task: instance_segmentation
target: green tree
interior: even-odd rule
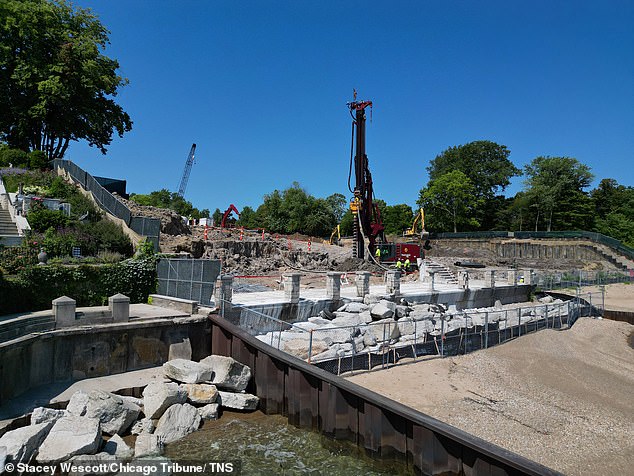
[[[546,223],[546,231],[585,227],[592,222],[592,211],[584,191],[591,183],[593,176],[588,166],[580,163],[577,159],[566,157],[537,157],[529,164],[525,166],[526,179],[524,183],[526,194],[532,206],[535,210],[535,230],[538,231],[540,218]]]
[[[441,231],[452,229],[454,233],[458,231],[458,227],[479,227],[479,222],[475,216],[475,212],[484,200],[478,196],[476,188],[470,179],[460,170],[454,170],[443,175],[428,183],[427,187],[421,190],[417,204],[424,209],[434,230]]]
[[[40,150],[45,152],[49,160],[63,157],[71,141],[84,140],[105,154],[115,131],[120,136],[131,130],[132,120],[113,99],[121,87],[128,81],[117,74],[118,62],[102,54],[109,42],[108,31],[89,10],[74,7],[65,0],[3,0],[0,4],[0,117],[0,139],[4,140],[12,147],[27,151]]]
[[[387,206],[385,209],[385,213],[383,217],[383,223],[385,227],[385,234],[391,234],[402,235],[402,232],[411,227],[414,217],[412,209],[409,205],[403,204],[397,204],[399,205]]]
[[[237,222],[237,225],[245,228],[250,229],[258,228],[257,215],[255,211],[249,206],[244,206],[240,213],[240,217]],[[220,218],[222,220],[222,214]]]
[[[222,219],[223,215],[223,211],[222,213],[219,208],[218,209],[217,207],[212,216],[212,218],[214,226],[220,226]]]
[[[621,185],[614,179],[603,179],[596,188],[589,194],[592,200],[596,218],[595,223],[595,230],[601,233],[612,237],[621,241],[629,246],[634,246],[634,188]]]
[[[196,219],[209,217],[209,209],[199,210],[192,205],[192,203],[186,200],[175,192],[171,192],[166,189],[156,190],[147,195],[141,194],[131,194],[129,199],[137,203],[146,206],[151,206],[169,209],[174,211],[182,216],[194,218]]]

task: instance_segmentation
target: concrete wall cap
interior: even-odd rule
[[[68,305],[72,304],[76,304],[75,300],[67,296],[61,296],[61,297],[54,299],[52,302],[53,305],[60,305],[60,304],[64,305],[64,304]]]
[[[109,297],[109,301],[116,302],[129,302],[130,300],[130,298],[120,293],[118,293],[114,295]]]

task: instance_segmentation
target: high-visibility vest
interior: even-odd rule
[[[407,269],[410,265],[410,263],[409,259],[406,259],[404,264]]]
[[[377,248],[375,254],[376,257],[380,258],[381,254],[381,252],[380,248]]]
[[[402,266],[402,264],[400,260],[398,260],[396,264],[397,269],[400,269]]]

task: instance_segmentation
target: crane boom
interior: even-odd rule
[[[192,166],[194,162],[195,156],[196,144],[194,143],[191,148],[188,156],[186,162],[182,177],[180,183],[178,192],[178,196],[184,197],[185,190],[187,186]]]

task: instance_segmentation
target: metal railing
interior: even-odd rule
[[[419,320],[403,317],[398,320],[365,322],[343,326],[320,326],[310,322],[289,323],[243,306],[232,305],[233,310],[240,310],[239,326],[266,344],[300,358],[333,374],[372,369],[378,366],[384,368],[396,364],[403,358],[416,359],[427,356],[437,356],[441,357],[460,355],[498,345],[521,336],[544,329],[558,329],[570,327],[581,316],[601,316],[605,305],[601,295],[583,294],[578,292],[576,297],[569,300],[507,309],[468,310],[452,314],[441,314]],[[230,303],[221,303],[221,316]]]
[[[634,277],[630,272],[629,274],[614,272],[609,273],[597,271],[590,271],[575,270],[567,272],[551,273],[535,272],[533,276],[538,289],[551,291],[552,290],[570,288],[577,288],[587,286],[603,286],[608,284],[623,283],[630,283],[634,282]]]

